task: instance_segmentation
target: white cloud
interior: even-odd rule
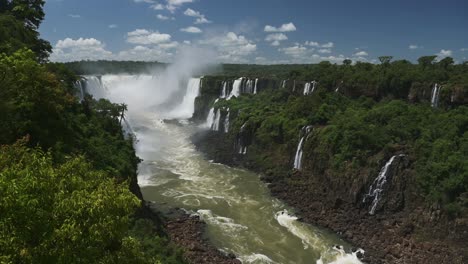
[[[265,26],[264,31],[267,32],[290,32],[295,31],[297,30],[295,26],[292,22],[289,23],[281,25],[279,28],[273,26],[267,25]]]
[[[105,49],[105,44],[98,40],[94,38],[79,38],[75,40],[70,38],[67,38],[63,40],[59,40],[53,48],[53,52],[51,56],[51,61],[64,61],[87,60],[91,60],[108,59],[112,56],[112,52]]]
[[[130,32],[127,33],[127,42],[134,44],[143,45],[161,44],[162,43],[168,42],[171,40],[171,36],[172,35],[159,33],[158,31],[152,32],[154,31],[149,31],[145,29],[137,29],[137,30]]]
[[[463,52],[468,51],[468,48],[462,48],[459,50]]]
[[[212,23],[212,21],[210,21],[207,19],[206,19],[205,15],[204,15],[199,12],[189,8],[184,12],[184,15],[197,18],[196,19],[195,24],[199,24]]]
[[[164,10],[165,8],[165,6],[161,4],[153,4],[155,5],[151,5],[150,8],[152,8],[154,10]]]
[[[165,7],[165,8],[171,12],[176,12],[174,11],[183,5],[187,3],[191,3],[195,0],[166,0],[167,4]]]
[[[269,43],[273,46],[279,46],[281,41],[287,40],[288,38],[285,34],[281,33],[277,33],[273,34],[270,34],[266,36],[265,41],[270,42],[272,43]]]
[[[315,47],[320,47],[321,45],[317,42],[307,41],[306,40],[305,45]]]
[[[279,49],[279,51],[284,53],[285,54],[294,58],[298,58],[301,57],[306,56],[309,50],[304,46],[297,43],[295,45],[290,47],[284,48]]]
[[[159,14],[156,16],[159,20],[169,20],[170,18],[170,17]]]
[[[112,29],[116,28],[119,26],[115,24],[110,24],[108,27]]]
[[[81,15],[75,14],[68,14],[69,17],[74,18],[81,18]]]
[[[257,49],[257,45],[252,41],[248,39],[242,35],[238,35],[233,32],[229,32],[221,35],[216,35],[204,40],[200,40],[199,44],[206,46],[214,47],[218,53],[218,59],[224,62],[235,62],[239,63],[248,61],[246,57],[254,53]]]
[[[321,44],[318,42],[310,41],[306,41],[305,44],[306,46],[317,47],[328,48],[326,49],[332,48],[334,47],[334,43],[332,42],[325,43]]]
[[[359,57],[363,57],[368,56],[368,53],[365,51],[360,51],[356,53],[355,52],[354,56]]]
[[[265,41],[269,42],[274,41],[280,41],[287,40],[288,38],[285,34],[281,33],[277,33],[275,34],[270,34],[266,36]]]
[[[161,4],[154,0],[132,0],[136,3],[143,3],[150,4],[150,8],[154,10],[165,10],[165,9],[173,13],[179,8],[183,5],[185,4],[194,2],[194,0],[165,0],[166,4]]]
[[[410,46],[409,44],[409,49],[414,50],[420,48],[418,45],[412,44]]]
[[[191,41],[187,40],[184,40],[183,43],[187,45],[191,45]]]
[[[192,26],[189,27],[180,29],[180,31],[188,33],[191,33],[196,34],[204,32],[200,29],[200,28]]]
[[[316,51],[319,53],[326,54],[332,53],[331,52],[331,50],[329,49],[320,49]]]
[[[332,42],[327,42],[329,43],[322,44],[322,46],[320,47],[327,48],[333,48],[334,47],[334,43]]]
[[[135,46],[134,48],[128,50],[122,51],[116,56],[116,59],[121,60],[126,60],[147,61],[170,61],[174,54],[158,47]]]
[[[447,50],[443,49],[438,53],[436,54],[437,56],[436,60],[441,60],[447,57],[451,57],[453,53],[452,50]]]

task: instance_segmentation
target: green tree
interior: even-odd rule
[[[380,62],[385,65],[390,63],[393,58],[393,56],[381,56],[379,57],[378,57]]]
[[[1,213],[0,224],[0,262],[23,263],[94,263],[105,260],[109,261],[122,256],[138,259],[138,242],[127,235],[131,215],[141,203],[129,190],[126,183],[120,184],[103,172],[94,170],[82,157],[72,158],[62,165],[54,166],[50,154],[37,149],[27,149],[23,141],[14,145],[0,147],[0,209]]]
[[[432,65],[434,61],[437,57],[437,56],[432,55],[434,56],[424,56],[419,58],[418,61],[419,65],[423,67],[423,69],[425,69]]]

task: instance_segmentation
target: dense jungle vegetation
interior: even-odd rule
[[[274,85],[256,95],[244,94],[240,97],[229,100],[220,100],[214,108],[230,109],[233,124],[229,135],[234,143],[240,133],[248,138],[250,157],[266,171],[284,171],[283,165],[272,152],[284,150],[295,151],[304,126],[311,125],[315,128],[304,147],[304,151],[321,158],[324,165],[334,177],[341,177],[347,172],[376,167],[374,156],[388,157],[398,153],[406,153],[414,161],[413,168],[420,195],[424,197],[429,204],[441,204],[448,214],[453,216],[468,215],[468,108],[465,100],[468,90],[468,63],[455,65],[450,57],[436,62],[436,56],[421,57],[418,64],[402,61],[390,62],[389,56],[379,65],[346,62],[342,65],[335,65],[325,62],[291,71],[289,77],[295,80],[318,80],[317,89],[311,95],[303,95],[304,85],[297,85],[294,92],[291,86],[281,89]],[[432,87],[437,82],[443,85],[440,97],[445,98],[438,107],[432,107],[430,102]],[[426,99],[414,100],[419,103],[409,102],[408,97],[422,93],[424,89]],[[219,83],[225,77],[216,77]],[[240,128],[245,124],[245,130],[241,133]],[[220,91],[210,91],[214,94]]]
[[[132,137],[124,136],[120,123],[126,107],[103,100],[95,101],[89,96],[81,103],[74,95],[73,82],[78,79],[71,71],[59,64],[46,63],[51,47],[48,42],[39,38],[38,28],[44,17],[43,0],[0,0],[0,113],[0,225],[0,263],[183,263],[180,251],[170,244],[165,237],[158,233],[154,223],[134,216],[141,207],[141,201],[130,190],[130,184],[136,182],[136,171],[139,160],[135,154]]]

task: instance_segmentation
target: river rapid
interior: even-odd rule
[[[222,251],[235,254],[243,263],[280,263],[284,264],[327,263],[361,263],[348,245],[336,235],[320,228],[300,222],[294,215],[294,210],[270,195],[267,185],[260,180],[260,176],[248,171],[214,163],[206,158],[196,150],[190,139],[194,133],[207,128],[187,121],[193,112],[194,100],[199,92],[200,80],[192,78],[183,84],[185,92],[174,107],[142,107],[140,94],[155,90],[154,94],[163,93],[163,89],[158,86],[157,78],[152,76],[117,76],[107,75],[100,78],[89,76],[84,80],[87,92],[94,94],[98,97],[107,98],[114,102],[128,104],[128,109],[126,130],[133,133],[137,139],[136,148],[137,154],[143,161],[139,167],[139,183],[145,200],[170,208],[182,208],[191,214],[200,216],[207,224],[207,237],[212,244]],[[172,97],[168,95],[150,100],[153,105],[161,105]],[[165,122],[166,119],[174,119],[178,121]]]

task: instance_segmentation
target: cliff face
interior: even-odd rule
[[[269,187],[273,195],[283,200],[295,208],[304,221],[328,228],[338,233],[355,245],[366,250],[365,261],[369,263],[468,263],[468,240],[468,220],[462,217],[454,219],[445,214],[438,203],[430,204],[422,197],[415,175],[415,156],[405,144],[395,145],[390,148],[386,148],[369,155],[364,166],[355,166],[358,162],[352,159],[338,169],[334,169],[333,158],[336,153],[321,139],[320,134],[326,126],[315,126],[309,134],[300,133],[298,138],[304,137],[304,144],[300,149],[302,154],[300,170],[293,169],[299,151],[297,138],[283,139],[288,132],[281,129],[272,131],[267,140],[258,138],[255,134],[266,125],[260,120],[256,120],[260,125],[245,120],[243,110],[231,111],[229,119],[230,128],[227,134],[223,127],[217,131],[209,131],[195,135],[193,140],[198,149],[216,162],[247,168],[261,174],[264,181],[270,183]],[[398,97],[413,103],[420,102],[431,103],[434,84],[413,84],[405,93],[401,93]],[[441,86],[439,105],[449,107],[465,103],[465,89]],[[263,80],[264,90],[284,88],[290,96],[303,95],[305,82],[279,81]],[[338,81],[337,90],[325,92],[338,92],[353,98],[362,95],[374,98],[380,98],[379,91],[358,87],[348,87]],[[198,109],[197,119],[205,120],[210,106]],[[219,90],[223,80],[214,81],[210,90],[214,91]],[[220,109],[222,121],[227,117],[227,109],[224,105]],[[217,97],[215,92],[209,95],[202,92],[202,98],[210,96],[212,103]],[[396,98],[396,94],[386,93],[387,97]],[[206,84],[211,81],[207,77]]]

